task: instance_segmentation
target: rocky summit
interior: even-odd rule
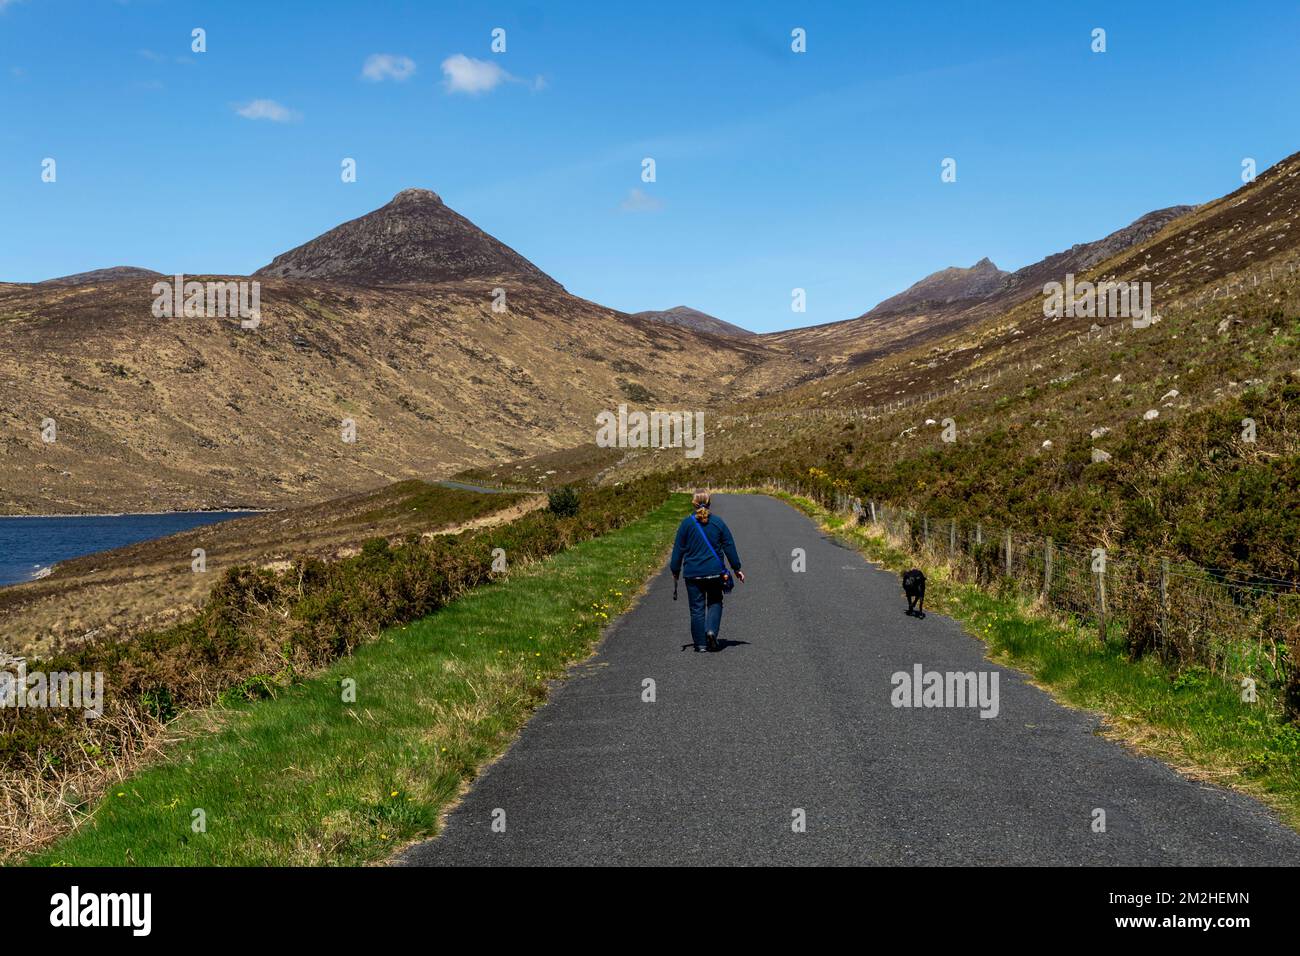
[[[343,224],[279,256],[256,272],[255,276],[294,279],[319,279],[371,286],[441,283],[450,281],[488,279],[514,280],[537,286],[559,288],[556,282],[521,255],[445,205],[436,192],[412,187],[401,191],[385,206]]]

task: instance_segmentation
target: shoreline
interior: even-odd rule
[[[255,508],[221,508],[217,509],[178,509],[159,511],[131,512],[55,513],[11,514],[0,514],[0,519],[52,518],[129,517],[151,517],[173,515],[226,514],[244,514],[248,515],[272,513],[287,509]]]

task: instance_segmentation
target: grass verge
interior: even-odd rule
[[[501,753],[547,694],[548,683],[591,652],[604,626],[630,605],[645,579],[661,563],[687,501],[677,495],[642,519],[511,574],[507,580],[479,588],[420,621],[390,629],[316,677],[285,689],[275,699],[241,704],[188,719],[167,760],[114,787],[85,826],[27,861],[35,865],[356,865],[385,859],[400,845],[436,833],[441,813],[487,761]],[[355,686],[355,702],[344,701],[345,686]]]
[[[1130,659],[1120,639],[1101,644],[1096,630],[1045,612],[1016,595],[1000,595],[951,579],[948,567],[927,566],[926,608],[956,618],[987,645],[989,660],[1023,671],[1062,704],[1102,714],[1104,735],[1163,761],[1193,779],[1209,781],[1249,793],[1274,807],[1287,824],[1300,831],[1300,730],[1263,703],[1244,703],[1237,688],[1200,667],[1174,671],[1155,658]],[[767,491],[807,513],[815,522],[886,568],[899,571],[914,565],[908,554],[873,528],[860,526],[810,500]]]

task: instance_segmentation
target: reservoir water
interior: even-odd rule
[[[174,512],[176,513],[96,516],[0,517],[0,586],[31,580],[41,569],[72,558],[164,536],[199,526],[241,517],[254,512]]]

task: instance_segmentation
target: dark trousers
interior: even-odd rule
[[[691,634],[696,647],[706,647],[706,632],[712,632],[716,637],[719,633],[722,614],[723,598],[722,586],[720,577],[712,578],[687,578],[686,583],[691,619]]]

